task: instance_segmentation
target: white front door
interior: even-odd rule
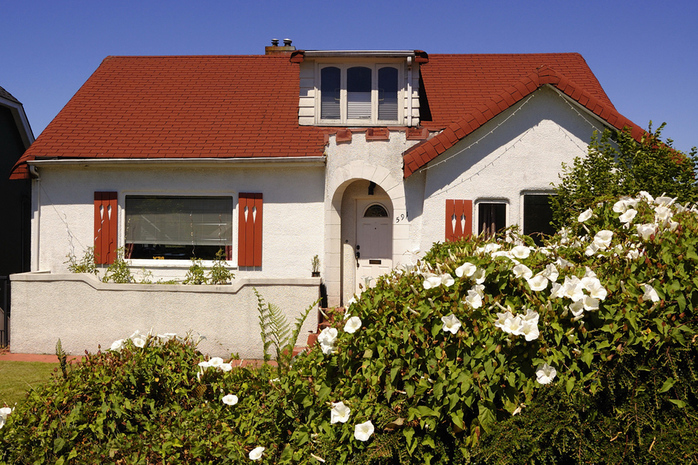
[[[392,218],[386,202],[382,202],[371,199],[358,199],[357,204],[357,241],[355,250],[357,255],[356,294],[360,293],[359,283],[365,289],[374,285],[377,277],[387,273],[392,269]]]

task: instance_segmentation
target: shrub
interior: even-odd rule
[[[10,462],[39,463],[90,457],[90,461],[139,463],[240,463],[262,447],[261,463],[316,463],[384,464],[435,463],[671,463],[696,461],[695,426],[698,421],[696,357],[698,335],[695,308],[698,303],[698,210],[677,204],[674,199],[643,194],[637,197],[595,204],[541,248],[511,230],[493,242],[480,238],[434,246],[418,265],[383,277],[348,306],[344,320],[337,319],[320,333],[317,346],[295,358],[287,370],[233,368],[219,359],[203,361],[190,340],[133,335],[128,341],[117,341],[110,351],[93,355],[43,390],[34,392],[10,416],[0,435],[0,459]],[[262,326],[273,333],[274,310],[260,302]]]

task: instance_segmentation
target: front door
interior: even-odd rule
[[[357,259],[356,290],[357,295],[361,292],[359,284],[365,289],[374,285],[377,277],[390,272],[392,265],[392,227],[391,216],[387,204],[370,199],[368,200],[357,200],[357,241],[356,245]]]

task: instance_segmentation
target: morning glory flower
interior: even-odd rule
[[[113,342],[110,348],[110,350],[119,352],[118,351],[122,350],[122,349],[124,345],[124,340],[122,339],[120,339]]]
[[[440,276],[431,275],[431,276],[426,277],[423,283],[424,290],[425,289],[429,289],[437,287],[441,285],[442,284],[442,280]]]
[[[441,277],[441,284],[447,287],[449,287],[455,283],[455,281],[453,277],[449,274],[448,273],[444,273]]]
[[[486,277],[486,273],[485,270],[480,268],[473,274],[473,278],[475,279],[476,284],[481,284],[485,281]]]
[[[583,300],[582,299],[584,310],[588,311],[592,311],[600,309],[599,308],[599,299],[589,296],[585,296]]]
[[[652,302],[656,302],[660,301],[660,298],[657,292],[651,285],[647,284],[643,284],[644,292],[642,299],[644,301],[651,300]]]
[[[504,326],[506,321],[509,319],[514,319],[514,315],[509,311],[505,311],[507,312],[500,313],[496,313],[497,317],[498,317],[495,321],[494,326],[504,330]]]
[[[531,251],[530,247],[522,245],[520,245],[513,247],[510,252],[512,256],[518,259],[524,259],[529,257]]]
[[[583,298],[582,300],[576,301],[570,304],[568,307],[572,314],[574,318],[578,318],[582,316],[584,311],[584,305]]]
[[[539,366],[536,372],[537,382],[541,384],[547,384],[551,383],[557,374],[556,369],[550,366],[546,363],[542,364],[544,365]]]
[[[649,240],[652,235],[656,234],[657,230],[657,225],[654,223],[649,223],[645,224],[636,225],[638,233],[642,238],[644,240]]]
[[[324,328],[319,335],[317,340],[320,344],[321,349],[324,354],[332,354],[334,351],[334,344],[336,340],[338,332],[336,328]]]
[[[349,318],[345,324],[344,329],[345,332],[352,334],[356,332],[357,330],[361,328],[362,323],[361,319],[357,316],[352,316],[354,317]]]
[[[540,274],[538,274],[532,278],[528,279],[527,278],[527,282],[532,291],[537,291],[535,292],[541,291],[547,288],[548,284],[548,279]]]
[[[222,358],[220,357],[212,357],[209,361],[209,365],[210,367],[219,368],[224,363]]]
[[[331,414],[331,425],[339,422],[344,423],[348,421],[351,411],[342,401],[336,403],[332,403]]]
[[[455,273],[457,277],[470,277],[474,274],[477,269],[477,266],[471,263],[467,262],[462,265],[457,268],[456,267]]]
[[[249,456],[250,460],[255,461],[256,461],[260,460],[262,456],[265,449],[264,447],[259,446],[250,451]]]
[[[13,409],[8,407],[3,407],[1,408],[0,409],[0,428],[2,428],[6,422],[8,416],[12,413]]]
[[[613,232],[609,230],[601,230],[594,236],[593,243],[601,250],[605,250],[610,244],[613,236]]]
[[[578,222],[580,222],[582,223],[586,221],[592,217],[593,213],[591,209],[587,209],[578,216]]]
[[[672,218],[673,214],[670,208],[664,206],[660,206],[655,208],[655,222],[664,224],[668,222]]]
[[[524,336],[526,341],[531,341],[537,339],[539,336],[539,331],[538,327],[537,322],[523,320],[520,330],[520,334]]]
[[[545,277],[549,279],[551,281],[556,281],[559,276],[559,273],[557,269],[554,264],[550,263],[551,264],[546,265],[546,267],[540,274]]]
[[[443,331],[450,332],[455,335],[461,326],[461,321],[453,314],[448,314],[450,315],[441,317],[443,324]]]
[[[221,371],[226,372],[232,371],[232,364],[230,363],[223,363],[218,367]]]
[[[627,209],[619,218],[620,222],[626,224],[631,223],[637,214],[637,210],[633,209]]]
[[[354,436],[356,440],[363,441],[367,441],[374,432],[374,427],[371,421],[369,420],[365,422],[355,425],[355,429]]]
[[[519,264],[515,266],[514,266],[512,270],[513,273],[516,278],[520,278],[522,277],[526,279],[530,279],[533,275],[532,270],[525,265],[523,264]]]
[[[476,309],[482,307],[482,295],[478,291],[474,289],[470,289],[466,298],[465,297],[465,301],[471,308]]]
[[[238,397],[232,394],[228,394],[221,399],[224,404],[232,406],[238,403]]]

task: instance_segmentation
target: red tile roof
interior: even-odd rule
[[[274,157],[322,156],[325,144],[321,129],[313,127],[300,127],[298,123],[299,65],[290,63],[288,55],[267,56],[209,56],[107,57],[18,162],[12,177],[26,177],[25,161],[38,158],[203,158]]]
[[[552,85],[617,129],[629,127],[637,140],[645,133],[640,127],[621,115],[615,108],[581,55],[574,53],[557,53],[551,54],[434,55],[430,55],[429,63],[420,69],[426,97],[420,110],[427,117],[420,120],[423,126],[433,131],[443,130],[439,134],[407,150],[403,155],[405,177],[409,176],[500,113],[544,85]]]
[[[23,155],[12,173],[13,178],[28,177],[27,160],[52,158],[222,158],[323,156],[328,131],[334,133],[343,128],[323,128],[298,125],[299,67],[286,55],[245,56],[108,57]],[[503,54],[499,55],[430,55],[422,66],[421,127],[440,134],[415,146],[404,154],[404,176],[408,176],[492,118],[544,84],[553,85],[617,128],[633,123],[619,115],[582,57],[577,54]]]

